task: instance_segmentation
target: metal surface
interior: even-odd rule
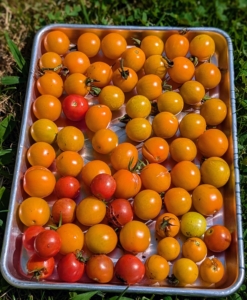
[[[222,126],[223,130],[229,138],[229,149],[224,156],[231,168],[231,176],[229,181],[222,191],[224,195],[224,207],[214,217],[207,217],[208,226],[218,223],[224,224],[232,233],[232,244],[226,252],[215,255],[225,264],[226,274],[221,282],[215,285],[207,286],[198,279],[195,284],[184,287],[173,287],[164,282],[155,283],[145,279],[140,283],[129,287],[128,291],[143,294],[170,294],[207,297],[212,296],[226,296],[235,292],[242,284],[244,277],[244,256],[241,211],[241,206],[238,163],[237,130],[234,84],[233,49],[230,37],[223,31],[215,28],[189,28],[185,36],[190,40],[199,33],[207,33],[213,38],[216,44],[216,53],[213,58],[213,62],[222,70],[222,78],[220,86],[210,91],[210,96],[220,98],[226,103],[228,110],[228,115]],[[35,75],[37,71],[37,62],[43,51],[42,43],[45,35],[50,31],[56,29],[63,30],[69,37],[72,43],[76,43],[76,39],[84,32],[89,31],[94,32],[102,37],[109,32],[116,31],[121,33],[128,41],[132,36],[140,38],[148,34],[157,34],[165,41],[170,36],[183,28],[119,26],[81,25],[55,24],[43,28],[36,35],[34,40],[24,108],[14,175],[10,199],[9,210],[1,257],[1,271],[4,277],[11,285],[21,288],[48,289],[91,290],[97,290],[115,292],[122,292],[127,287],[114,280],[108,284],[98,284],[89,280],[84,276],[81,281],[73,284],[59,282],[55,271],[49,280],[37,282],[28,278],[25,274],[25,264],[27,260],[27,254],[21,245],[23,227],[17,217],[18,206],[23,200],[25,196],[21,187],[21,178],[28,166],[26,159],[26,152],[32,142],[29,132],[30,127],[34,120],[31,114],[31,105],[38,95],[35,89]],[[124,107],[120,112],[114,113],[111,128],[118,133],[121,143],[125,138],[124,130],[118,122],[118,117],[124,113]],[[85,148],[81,153],[84,157],[85,163],[93,158],[90,143],[86,138]],[[143,260],[142,256],[155,253],[156,249],[156,242],[153,237],[150,247],[146,253],[141,253],[138,257]],[[113,262],[117,259],[121,250],[117,249],[112,255]],[[151,232],[154,232],[153,228],[154,222],[149,223]],[[177,116],[181,118],[186,111]],[[91,104],[93,99],[88,99]],[[184,238],[178,236],[179,240]],[[209,256],[214,255],[209,252]]]

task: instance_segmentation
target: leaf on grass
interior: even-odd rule
[[[103,296],[103,294],[99,291],[91,291],[93,292],[88,292],[81,294],[77,294],[79,295],[71,296],[73,297],[69,299],[72,300],[89,300],[95,295]]]
[[[18,76],[5,76],[1,78],[0,84],[5,85],[10,85],[19,84],[20,82],[20,77]]]
[[[3,119],[0,123],[0,144],[2,144],[6,139],[15,127],[16,123],[14,119],[13,115],[9,114],[8,116]]]
[[[129,286],[128,285],[125,289],[120,295],[111,297],[109,300],[135,300],[133,298],[123,297],[123,296],[126,292],[128,290]]]

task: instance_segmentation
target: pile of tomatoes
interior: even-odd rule
[[[228,108],[222,99],[208,97],[211,91],[218,88],[221,80],[221,71],[212,61],[215,53],[215,41],[207,34],[198,34],[189,41],[185,34],[173,33],[164,41],[158,35],[148,34],[140,40],[127,38],[118,32],[106,32],[100,37],[92,31],[80,34],[73,48],[67,35],[58,29],[46,34],[43,43],[45,51],[38,60],[39,74],[35,80],[37,96],[30,109],[34,120],[29,130],[33,142],[27,151],[28,168],[23,176],[21,183],[26,196],[18,208],[18,215],[25,228],[23,232],[23,246],[28,255],[26,266],[26,276],[63,282],[91,282],[121,284],[153,283],[158,282],[162,285],[176,284],[182,286],[200,281],[205,287],[220,282],[226,277],[224,262],[217,257],[231,245],[231,232],[222,224],[208,225],[207,220],[223,209],[223,188],[230,178],[230,168],[226,159],[229,147],[229,138],[223,130]]]

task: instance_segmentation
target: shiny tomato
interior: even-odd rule
[[[84,161],[81,155],[78,153],[74,151],[65,151],[63,152],[57,156],[56,161],[56,169],[59,175],[62,176],[70,176],[75,177],[79,174],[83,167],[84,163]]]
[[[200,34],[196,36],[190,41],[189,48],[190,54],[195,57],[197,57],[198,61],[203,61],[207,60],[211,58],[215,52],[215,43],[213,39],[207,34]]]
[[[107,254],[114,250],[117,244],[118,239],[116,233],[113,228],[105,224],[97,224],[92,226],[91,226],[86,233],[85,238],[86,245],[90,252],[94,253],[95,254]]]
[[[96,159],[96,160],[89,161],[86,165],[84,165],[81,171],[81,174],[83,182],[88,186],[90,186],[91,182],[95,176],[102,173],[106,173],[111,175],[111,170],[109,166],[103,161],[99,160]]]
[[[29,251],[34,252],[34,241],[37,235],[41,232],[45,230],[45,229],[43,226],[39,225],[32,225],[28,227],[23,233],[22,239],[22,243],[24,248]]]
[[[208,125],[215,126],[220,124],[225,120],[227,113],[227,107],[225,103],[223,100],[216,98],[211,98],[203,103],[200,107],[200,113],[204,118],[207,124]]]
[[[157,253],[168,261],[172,261],[176,259],[179,256],[180,252],[180,245],[177,239],[173,237],[168,237],[165,237],[158,241],[157,248]]]
[[[82,131],[76,127],[74,126],[65,126],[58,132],[56,141],[59,148],[63,151],[73,151],[77,152],[81,150],[83,148],[84,144],[84,135]]]
[[[195,71],[195,67],[193,63],[186,57],[175,57],[172,61],[172,63],[168,69],[168,73],[171,79],[177,83],[182,84],[186,82],[187,81],[191,80],[194,75]]]
[[[70,74],[75,73],[80,73],[84,74],[89,66],[90,66],[90,61],[86,54],[80,51],[71,51],[73,52],[69,52],[65,57],[63,61],[63,65],[67,68]]]
[[[208,228],[204,235],[204,241],[208,248],[210,250],[214,252],[220,252],[224,251],[230,246],[232,238],[231,239],[231,234],[228,228],[223,225],[216,224]]]
[[[206,184],[201,184],[195,188],[192,193],[192,197],[193,207],[200,213],[205,216],[208,216],[216,214],[222,207],[223,205],[223,196],[219,189],[218,189],[212,185]]]
[[[96,61],[89,66],[86,72],[87,75],[90,80],[92,80],[92,85],[97,87],[102,88],[108,85],[112,78],[112,74],[113,72],[111,66],[104,62],[98,61]]]
[[[45,95],[47,94],[43,95],[42,95],[35,99],[35,100],[32,105],[32,110],[34,114],[37,119],[48,119],[52,121],[53,121],[57,120],[60,116],[62,111],[62,107],[61,103],[59,99],[51,95]]]
[[[124,225],[121,229],[119,237],[119,242],[120,240],[121,245],[126,251],[134,253],[144,252],[149,247],[151,240],[151,235],[150,231],[148,227],[145,223],[136,220],[132,220]]]
[[[44,259],[39,256],[35,253],[28,259],[28,260],[26,264],[27,274],[30,277],[39,280],[47,278],[52,275],[53,272],[55,267],[55,261],[53,257],[47,258],[49,259]]]
[[[162,201],[161,197],[156,191],[148,189],[145,189],[141,191],[134,197],[133,205],[133,209],[136,216],[142,220],[146,220],[153,219],[159,215],[162,205]]]
[[[58,199],[63,198],[68,198],[75,199],[79,196],[80,192],[80,187],[81,187],[80,183],[78,179],[72,176],[63,176],[65,177],[61,177],[57,180],[54,191]]]
[[[125,101],[125,95],[121,88],[120,88],[117,86],[112,85],[108,85],[104,87],[103,87],[100,93],[98,98],[99,102],[99,104],[104,105],[106,105],[111,111],[115,111],[120,109],[124,103]]]
[[[158,137],[152,137],[147,140],[144,143],[142,147],[142,154],[145,159],[148,160],[149,163],[160,163],[164,162],[167,158],[169,153],[169,146],[166,140],[162,138]]]
[[[225,268],[221,261],[217,258],[215,257],[211,258],[207,257],[200,265],[199,270],[200,278],[201,276],[202,280],[210,284],[219,282],[223,277],[225,273]]]
[[[158,76],[154,74],[147,74],[149,75],[144,75],[143,77],[139,79],[136,86],[137,94],[142,95],[148,98],[150,101],[153,100],[157,99],[162,93],[162,81],[159,76]]]
[[[26,193],[30,196],[43,198],[49,196],[53,191],[55,187],[56,181],[54,174],[48,169],[42,166],[33,166],[29,168],[28,168],[24,174],[23,179],[23,187]]]
[[[114,150],[117,147],[118,143],[118,135],[112,130],[108,128],[103,128],[105,129],[100,129],[93,135],[92,140],[92,146],[95,151],[102,154],[108,154]]]
[[[58,128],[56,124],[52,121],[48,119],[40,119],[36,121],[31,125],[30,130],[31,135],[34,141],[39,142],[45,142],[51,144],[55,141],[58,132]]]
[[[45,142],[36,142],[31,145],[27,151],[27,157],[28,161],[32,166],[37,165],[49,168],[54,161],[56,156],[56,154],[54,148],[49,144]]]
[[[141,188],[141,181],[140,177],[137,173],[129,171],[130,170],[120,169],[115,174],[114,172],[113,177],[116,181],[116,189],[114,194],[116,198],[121,198],[128,199],[135,196],[140,190]],[[128,186],[128,189],[125,187]]]
[[[189,211],[192,205],[192,199],[190,193],[184,189],[179,187],[173,187],[166,192],[164,198],[164,202],[167,212],[171,213],[177,216],[180,216],[184,214]]]
[[[89,196],[81,200],[81,202],[77,205],[76,212],[76,217],[78,221],[82,224],[86,226],[92,226],[99,223],[104,219],[106,212],[106,206],[104,202],[92,196]]]
[[[60,252],[63,256],[71,252],[78,251],[76,250],[81,250],[84,244],[84,234],[80,227],[75,224],[71,223],[61,225],[57,230],[57,233],[60,235],[62,243],[61,245]]]
[[[217,66],[212,63],[206,62],[207,63],[203,63],[195,68],[195,80],[199,82],[203,85],[205,89],[212,89],[214,88],[220,83],[221,79],[221,72]]]
[[[176,115],[181,112],[184,106],[184,102],[182,97],[178,92],[172,91],[167,91],[163,93],[157,98],[157,105],[159,112],[169,112],[173,114],[174,115]]]
[[[200,103],[205,95],[205,89],[203,85],[199,82],[195,80],[188,80],[190,81],[186,81],[180,88],[179,91],[185,103],[191,105],[195,105]]]
[[[51,210],[51,215],[53,220],[57,225],[60,221],[62,223],[60,224],[72,223],[75,219],[76,204],[75,201],[69,198],[60,198],[53,204]]]
[[[85,260],[81,251],[76,251],[67,254],[60,259],[57,264],[57,270],[59,278],[61,281],[70,283],[79,281],[82,276],[83,276],[85,268]]]
[[[169,148],[172,159],[177,162],[186,161],[192,161],[196,158],[197,154],[197,149],[196,145],[191,139],[183,137],[181,137],[174,139],[170,144],[170,148]]]
[[[95,132],[101,129],[103,129],[107,128],[111,121],[112,115],[112,113],[109,107],[105,105],[101,104],[99,105],[94,105],[89,108],[85,116],[85,122],[88,128],[93,132]],[[97,120],[97,122],[94,121]]]
[[[118,228],[123,226],[127,223],[133,220],[133,210],[132,206],[128,200],[120,198],[116,199],[115,199],[107,205],[106,210],[106,218],[109,224],[114,227]]]
[[[70,44],[70,42],[68,36],[63,32],[59,30],[55,30],[50,32],[45,36],[44,42],[44,46],[46,50],[47,51],[51,51],[56,53],[60,55],[63,55],[68,52]]]
[[[113,277],[114,273],[114,264],[110,257],[104,254],[100,254],[98,255],[92,255],[86,263],[86,273],[89,278],[99,283],[107,283],[111,281]]]
[[[87,32],[80,35],[77,41],[77,46],[78,50],[86,54],[89,58],[93,57],[97,55],[100,49],[100,45],[101,43],[100,39],[95,33]]]
[[[138,117],[138,118],[131,119],[127,124],[125,129],[127,137],[131,140],[135,142],[141,142],[149,138],[152,132],[152,127],[150,123],[147,119]]]
[[[206,129],[206,125],[207,125],[205,120],[200,114],[194,113],[187,113],[189,114],[185,115],[179,124],[180,135],[183,137],[193,140],[196,140]]]
[[[166,56],[170,59],[174,59],[175,57],[179,57],[186,56],[189,50],[189,42],[186,36],[181,34],[171,34],[173,35],[169,36],[165,43],[165,52]]]
[[[115,192],[116,188],[116,182],[112,175],[106,174],[98,174],[92,181],[90,185],[90,189],[93,195],[98,198],[102,200],[107,201],[111,200]]]
[[[137,257],[131,254],[124,254],[124,255],[120,257],[115,266],[115,272],[114,272],[117,279],[119,279],[122,283],[130,285],[135,284],[141,281],[145,274],[145,267],[141,260]]]
[[[187,212],[182,216],[181,221],[180,228],[183,235],[187,237],[200,237],[205,233],[207,225],[207,222],[204,216],[199,213],[195,212]]]
[[[46,224],[48,221],[50,217],[50,209],[48,203],[44,199],[36,197],[30,197],[26,199],[20,204],[18,211],[18,215],[22,223],[27,226],[38,225],[42,226]]]
[[[165,139],[173,137],[176,133],[178,129],[179,125],[179,123],[177,117],[173,114],[169,112],[165,111],[158,113],[154,118],[152,124],[152,128],[156,136],[160,137]]]
[[[191,259],[185,258],[180,258],[174,262],[173,267],[173,275],[175,276],[176,280],[176,284],[178,284],[181,286],[183,286],[189,284],[193,284],[197,279],[199,274],[199,270],[198,267],[195,262],[194,263]]]
[[[145,166],[141,171],[140,176],[144,188],[153,190],[159,193],[166,191],[170,186],[171,182],[171,176],[167,168],[160,164],[156,163],[150,163]]]
[[[161,78],[163,80],[167,72],[168,66],[167,62],[166,61],[162,56],[163,55],[159,55],[155,54],[157,55],[152,55],[147,58],[143,66],[145,74],[154,74]]]
[[[175,237],[178,233],[180,229],[180,222],[178,218],[174,214],[170,213],[162,213],[156,220],[155,227],[155,231],[158,236],[163,238],[166,237]]]
[[[83,96],[87,95],[90,91],[91,89],[90,85],[91,83],[89,79],[83,74],[79,73],[73,73],[69,75],[68,75],[65,80],[64,83],[64,89],[67,95],[73,94],[77,94]]]
[[[41,95],[51,95],[57,98],[58,98],[62,95],[63,91],[64,84],[62,78],[56,72],[52,71],[46,71],[42,76],[37,79],[36,84],[38,90]]]
[[[143,51],[145,54],[146,58],[150,57],[149,56],[157,54],[160,55],[163,53],[164,47],[164,42],[157,36],[153,35],[149,35],[145,37],[144,37],[141,42],[140,47]]]
[[[168,275],[170,270],[170,267],[166,259],[159,255],[155,254],[150,256],[149,256],[145,262],[145,273],[146,277],[154,281],[161,281],[167,278]]]
[[[56,71],[58,73],[59,73],[62,67],[62,60],[61,56],[54,52],[45,52],[40,58],[38,62],[39,67],[42,73],[47,71],[50,70]]]
[[[59,235],[56,231],[51,229],[52,230],[49,230],[41,231],[36,237],[34,241],[34,248],[36,253],[41,257],[46,259],[50,257],[54,257],[60,250],[61,246],[61,239]]]
[[[118,69],[117,69],[113,72],[112,79],[113,84],[121,89],[124,93],[131,92],[135,87],[138,81],[138,77],[135,71],[132,69],[128,67],[122,67],[122,66]]]
[[[125,39],[121,34],[117,33],[109,33],[105,36],[104,36],[101,42],[101,48],[103,53],[107,58],[115,60],[119,58],[126,49],[127,47],[127,43]]]
[[[138,160],[138,151],[136,147],[132,144],[128,142],[123,142],[125,143],[121,143],[115,148],[114,148],[110,155],[111,164],[115,170],[126,169],[126,170],[134,168]]]
[[[71,94],[63,99],[62,106],[63,111],[66,117],[70,120],[74,121],[78,121],[82,120],[85,116],[86,113],[89,108],[88,101],[82,96],[74,94]]]
[[[133,119],[134,118],[144,118],[148,117],[151,111],[151,103],[149,100],[149,99],[142,95],[136,95],[132,97],[131,97],[126,104],[126,112],[129,117]]]
[[[184,257],[188,258],[197,263],[198,262],[202,261],[206,256],[207,254],[207,247],[203,240],[197,237],[192,237],[190,238],[189,238],[183,243],[182,248],[182,253]]]
[[[133,69],[136,72],[140,71],[144,64],[145,60],[146,57],[144,52],[141,48],[137,47],[132,47],[127,49],[122,53],[121,57],[123,60],[123,66],[125,67],[129,67]]]

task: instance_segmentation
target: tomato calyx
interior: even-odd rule
[[[101,90],[101,88],[91,85],[95,82],[99,82],[100,81],[92,78],[86,78],[85,83],[86,86],[89,87],[90,87],[89,95],[90,94],[93,96],[98,96],[100,94]]]
[[[139,159],[138,160],[135,166],[131,168],[131,163],[132,165],[133,158],[131,159],[130,160],[128,168],[129,171],[135,173],[140,174],[141,170],[149,164],[149,163],[146,159],[146,162],[143,161]]]
[[[198,58],[196,56],[192,56],[188,59],[190,59],[194,65],[195,66],[197,66],[199,62]]]
[[[120,62],[120,68],[118,70],[120,74],[123,79],[127,80],[129,76],[129,69],[127,69],[125,70],[123,65],[123,61],[125,60],[121,59]]]
[[[169,218],[168,216],[168,218],[164,217],[162,223],[160,225],[160,229],[164,231],[166,234],[169,233],[170,229],[169,227],[172,226],[177,226],[173,224],[168,221],[173,220],[173,218]]]
[[[35,269],[31,271],[28,272],[28,275],[32,275],[31,279],[36,279],[38,282],[40,278],[44,273],[45,275],[47,271],[48,270],[44,267],[36,269]]]
[[[82,263],[86,263],[87,262],[89,258],[87,258],[84,256],[83,255],[83,251],[78,249],[77,249],[74,254],[75,254],[77,260]]]
[[[177,286],[179,284],[179,280],[176,278],[174,274],[172,274],[172,275],[167,277],[167,279],[168,283],[174,286]]]
[[[133,41],[135,46],[136,45],[138,47],[140,47],[141,43],[141,40],[133,37],[131,38]]]
[[[40,70],[41,74],[44,74],[46,70],[47,71],[54,71],[55,72],[59,70],[59,69],[63,69],[63,65],[61,64],[53,68],[41,68]]]

